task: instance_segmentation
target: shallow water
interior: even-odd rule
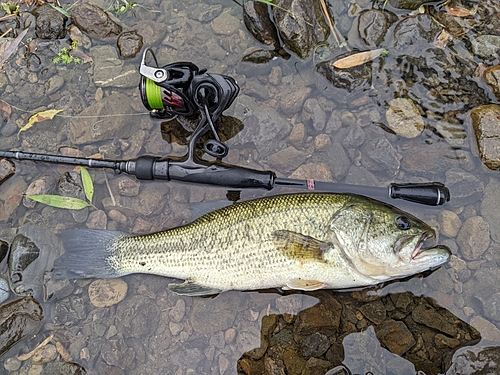
[[[226,127],[244,129],[228,142],[231,151],[226,160],[233,164],[275,171],[281,177],[308,178],[383,187],[392,182],[442,181],[451,187],[452,199],[447,205],[434,208],[398,201],[390,202],[429,223],[440,232],[439,242],[451,247],[454,256],[449,264],[432,273],[358,293],[323,291],[309,293],[247,292],[227,292],[213,299],[174,296],[166,287],[171,279],[137,274],[123,278],[128,285],[127,297],[116,306],[96,308],[89,301],[87,280],[73,283],[44,303],[45,323],[35,338],[2,358],[3,363],[32,347],[53,332],[69,353],[69,358],[95,374],[231,374],[240,373],[320,374],[343,363],[354,374],[385,374],[446,373],[456,352],[467,345],[500,347],[500,287],[498,229],[499,215],[487,208],[497,206],[498,174],[481,165],[467,113],[480,104],[498,103],[489,88],[475,75],[478,64],[499,65],[499,57],[482,58],[472,55],[471,40],[480,33],[496,33],[480,22],[495,7],[489,2],[479,5],[480,11],[469,19],[471,27],[465,37],[442,49],[421,38],[401,48],[393,41],[394,24],[381,46],[389,50],[389,56],[372,62],[372,82],[348,97],[341,91],[333,91],[313,68],[324,58],[319,48],[309,59],[274,60],[264,66],[241,62],[242,55],[261,47],[245,29],[240,8],[236,3],[207,0],[201,3],[196,1],[144,3],[145,8],[161,11],[155,14],[137,6],[118,18],[129,27],[149,21],[158,30],[153,47],[161,64],[188,60],[211,72],[235,77],[242,91],[226,115],[234,117]],[[95,84],[98,61],[107,58],[99,48],[84,51],[93,57],[94,65],[49,67],[64,78],[65,84],[48,99],[35,93],[45,87],[43,72],[36,72],[38,81],[30,83],[21,51],[10,63],[7,77],[18,84],[5,88],[1,98],[13,106],[13,119],[23,123],[27,117],[23,110],[34,112],[47,108],[65,109],[64,116],[38,124],[17,138],[15,134],[1,137],[0,148],[55,154],[60,146],[73,146],[71,130],[76,123],[89,132],[91,139],[76,146],[87,155],[99,153],[110,159],[129,159],[145,154],[182,156],[186,149],[180,124],[151,119],[142,107],[136,84],[101,87]],[[135,180],[106,171],[92,171],[95,184],[94,205],[107,214],[107,229],[136,233],[147,233],[177,226],[191,220],[191,207],[197,203],[225,199],[227,189],[166,182],[140,182],[139,194],[128,196],[120,193]],[[20,204],[0,226],[0,237],[11,242],[17,228],[30,223],[55,231],[70,227],[84,227],[88,216],[74,217],[67,211],[37,205],[31,209]],[[417,138],[408,139],[388,131],[386,121],[387,104],[395,97],[411,98],[418,106],[426,127]],[[53,186],[61,173],[72,169],[18,161],[16,175],[1,187],[21,189],[42,176],[51,176]],[[471,232],[472,246],[486,249],[479,256],[465,257],[455,235],[469,219],[487,223],[491,236],[477,238]],[[338,2],[333,11],[340,32],[346,38],[354,18],[347,14],[351,5]],[[110,102],[99,116],[91,119],[85,110],[96,103],[101,89],[105,100],[120,92],[119,102]],[[14,373],[40,373],[42,366],[26,359]],[[271,192],[253,190],[240,193],[243,199],[284,192],[276,188]],[[200,21],[202,11],[213,8],[213,17]],[[127,67],[139,67],[140,56],[125,62]],[[450,231],[450,217],[460,219]],[[360,1],[357,5],[366,10],[371,4]],[[119,133],[106,136],[108,127]],[[93,39],[93,48],[104,43]],[[399,17],[408,12],[395,11]],[[341,54],[333,48],[330,55]]]

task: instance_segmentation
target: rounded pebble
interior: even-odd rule
[[[108,307],[114,305],[118,303],[124,299],[127,293],[128,286],[123,280],[119,279],[100,279],[92,282],[89,286],[88,292],[92,305],[99,307]]]
[[[20,361],[16,358],[10,357],[12,358],[7,358],[4,362],[4,369],[10,372],[17,371],[21,366],[21,361]]]
[[[0,279],[0,303],[2,303],[8,299],[9,297],[9,287],[8,283],[5,279],[1,278]]]

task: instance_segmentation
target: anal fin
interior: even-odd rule
[[[172,283],[167,286],[173,292],[179,295],[194,296],[202,296],[219,294],[223,290],[203,286],[187,280],[182,283]]]
[[[290,289],[309,291],[312,291],[322,289],[328,286],[324,283],[320,281],[314,280],[294,279],[285,285]]]

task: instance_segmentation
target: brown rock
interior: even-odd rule
[[[81,30],[93,37],[104,38],[110,38],[117,37],[121,32],[123,28],[111,20],[106,12],[100,8],[90,3],[83,2],[76,5],[72,10],[71,14],[73,23]]]
[[[0,185],[12,176],[15,172],[15,165],[12,161],[5,159],[0,159]]]
[[[333,177],[329,168],[325,163],[318,162],[316,163],[311,163],[303,164],[290,175],[290,178],[299,179],[313,179],[319,181],[333,181]]]
[[[20,203],[27,186],[25,182],[22,178],[16,178],[11,180],[10,180],[3,184],[0,190],[0,221],[4,221],[9,219],[12,213],[16,210]]]
[[[405,324],[401,321],[397,321],[390,319],[378,325],[375,329],[376,334],[378,339],[393,353],[401,356],[402,355],[415,345],[416,341],[412,334]]]
[[[127,293],[128,286],[123,280],[119,279],[99,279],[92,282],[89,286],[88,292],[92,305],[99,307],[108,307],[114,305],[118,303],[124,299]]]
[[[294,328],[294,333],[300,335],[310,335],[317,332],[327,335],[331,334],[337,331],[340,321],[342,306],[335,298],[327,294],[318,294],[317,297],[320,298],[321,302],[310,308],[302,311],[298,314]]]
[[[483,73],[483,77],[485,81],[491,88],[497,99],[500,100],[500,65],[495,65],[497,66],[492,66],[487,68]]]
[[[478,147],[479,153],[484,164],[489,168],[494,170],[500,168],[500,105],[496,104],[490,104],[477,107],[471,111],[470,115]]]

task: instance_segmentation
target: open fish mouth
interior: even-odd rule
[[[426,231],[419,235],[417,234],[411,234],[403,236],[399,239],[396,242],[393,249],[395,254],[397,254],[402,260],[407,261],[411,261],[416,259],[430,249],[429,247],[423,247],[424,241],[430,238],[434,238],[435,236],[434,231]],[[415,240],[418,236],[418,239],[415,244]]]

